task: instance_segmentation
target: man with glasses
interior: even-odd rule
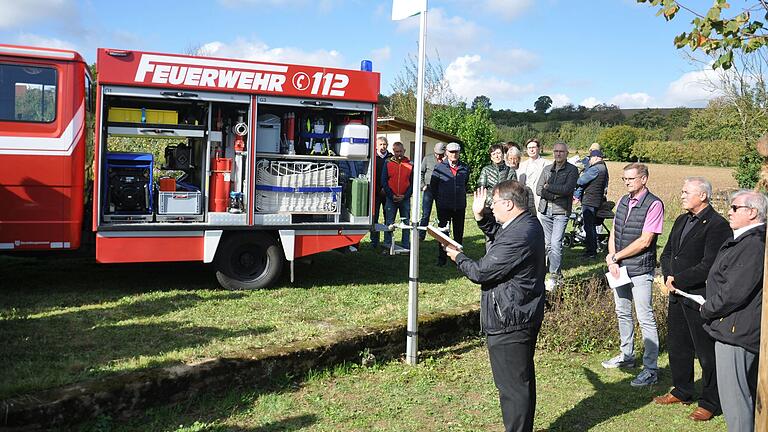
[[[644,343],[643,370],[630,383],[634,388],[658,383],[658,367],[657,363],[659,347],[657,328],[652,307],[652,285],[656,264],[656,243],[658,235],[662,233],[664,214],[663,202],[646,188],[649,173],[646,165],[639,163],[632,163],[624,166],[622,179],[629,193],[619,200],[608,243],[609,252],[605,260],[612,277],[619,278],[620,267],[625,267],[632,283],[614,288],[615,311],[617,315],[620,335],[620,354],[601,363],[604,368],[634,367],[634,324],[632,314],[633,300]]]
[[[549,275],[546,282],[546,291],[554,291],[561,277],[562,247],[562,242],[572,208],[573,196],[579,174],[578,169],[567,161],[568,147],[564,142],[558,142],[553,146],[554,162],[543,170],[538,181],[536,190],[540,198],[538,207],[539,219],[544,230],[549,270]]]
[[[487,239],[486,255],[478,260],[474,260],[453,248],[448,247],[447,253],[457,264],[458,269],[481,288],[481,329],[487,336],[487,344],[493,378],[498,390],[505,431],[532,431],[536,400],[536,384],[534,364],[535,345],[544,314],[544,291],[545,257],[542,228],[534,216],[527,211],[527,192],[522,184],[513,180],[500,182],[493,190],[491,203],[492,217],[484,212],[487,190],[482,187],[475,192],[472,208],[474,217]]]
[[[727,221],[711,207],[712,188],[711,183],[702,177],[689,177],[684,181],[681,193],[682,208],[687,211],[676,219],[660,258],[660,262],[665,284],[669,291],[667,322],[668,334],[667,341],[673,389],[664,395],[654,398],[655,404],[666,405],[681,403],[688,404],[693,402],[695,393],[694,374],[694,357],[698,358],[702,371],[702,390],[698,400],[698,406],[688,417],[695,421],[706,421],[720,413],[721,409],[718,395],[715,365],[715,342],[703,328],[704,321],[699,313],[700,305],[693,300],[673,294],[679,290],[689,294],[704,295],[707,276],[720,247],[731,234]]]
[[[536,188],[538,180],[545,166],[550,163],[541,156],[541,144],[537,138],[532,138],[527,141],[525,150],[529,158],[522,162],[518,171],[518,178],[532,191],[535,208],[538,208],[540,197],[536,192]]]
[[[431,177],[430,186],[436,203],[438,218],[438,224],[440,228],[446,228],[450,225],[453,231],[453,239],[461,244],[463,240],[467,188],[469,177],[469,167],[459,160],[461,148],[458,143],[452,142],[446,146],[447,159],[436,166]],[[438,266],[444,266],[448,260],[445,251],[438,241]]]
[[[431,215],[434,199],[433,193],[429,186],[432,174],[436,165],[442,162],[444,158],[446,149],[446,143],[439,142],[434,145],[433,155],[428,155],[424,156],[421,166],[422,202],[422,215],[419,226],[428,226]],[[424,240],[426,236],[426,231],[420,229],[419,234],[420,240]]]
[[[715,357],[718,391],[722,409],[729,431],[752,431],[754,427],[754,416],[760,341],[763,274],[766,232],[765,222],[768,209],[768,198],[760,193],[743,190],[733,194],[728,216],[733,235],[721,246],[706,280],[706,301],[700,306],[701,315],[705,320],[704,328],[715,340]]]

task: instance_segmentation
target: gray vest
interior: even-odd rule
[[[647,213],[652,203],[656,201],[662,201],[648,190],[643,198],[632,210],[627,218],[629,194],[622,197],[617,207],[614,226],[615,250],[618,251],[622,250],[641,236]],[[626,267],[630,277],[651,273],[656,269],[656,242],[657,236],[655,236],[652,244],[643,252],[635,256],[627,258],[621,260],[621,265]]]

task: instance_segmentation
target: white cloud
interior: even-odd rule
[[[503,75],[513,75],[521,72],[528,71],[537,67],[539,58],[536,54],[526,50],[517,48],[509,48],[511,49],[494,50],[491,54],[488,62],[484,62],[488,70],[496,74]]]
[[[65,15],[74,7],[69,0],[0,0],[0,29],[4,29],[16,27],[20,27],[33,22],[38,22],[49,18],[56,17],[60,18]]]
[[[307,51],[293,47],[271,47],[260,41],[250,41],[243,39],[237,39],[231,44],[215,41],[204,44],[199,48],[202,55],[230,58],[236,58],[283,63],[292,63],[332,67],[345,67],[343,56],[336,50],[323,50]]]
[[[552,103],[552,107],[555,108],[564,106],[572,102],[571,101],[571,100],[567,95],[563,94],[553,94],[550,96],[553,102]]]
[[[466,54],[468,50],[477,51],[477,41],[488,32],[476,24],[459,16],[448,16],[443,8],[429,9],[428,26],[428,38],[426,46],[427,54],[431,56],[436,51],[444,58],[452,58]],[[413,35],[414,50],[416,46],[418,35],[419,20],[414,18],[398,21],[397,27],[399,32],[407,32]]]
[[[635,93],[623,93],[614,96],[609,100],[609,104],[613,104],[625,109],[632,108],[641,108],[654,107],[656,106],[653,97],[643,92],[637,92]]]
[[[33,46],[51,48],[63,49],[79,51],[78,45],[70,42],[55,38],[50,38],[38,35],[27,33],[23,33],[18,35],[15,42],[20,45]]]
[[[581,105],[587,108],[591,108],[595,106],[603,103],[603,102],[595,97],[591,96],[581,101],[579,105]]]
[[[510,100],[519,98],[522,95],[530,93],[534,90],[533,85],[517,85],[493,76],[478,76],[477,71],[478,67],[482,60],[481,56],[477,55],[466,55],[457,58],[449,64],[445,71],[445,77],[449,82],[452,89],[457,95],[465,99],[470,100],[479,95],[485,95],[493,100]]]
[[[664,97],[664,105],[668,107],[686,106],[689,107],[701,107],[705,106],[708,100],[721,95],[720,91],[716,89],[716,84],[720,82],[719,72],[709,69],[704,70],[689,72],[669,84]]]
[[[516,19],[518,17],[528,10],[533,3],[533,0],[485,0],[485,6],[493,15],[502,17],[503,19],[510,20]]]
[[[388,61],[391,57],[391,48],[388,46],[386,46],[381,48],[375,49],[371,51],[370,56],[374,64],[374,68],[378,70],[377,64],[384,63]]]

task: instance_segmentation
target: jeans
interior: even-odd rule
[[[552,215],[540,214],[540,221],[544,230],[546,251],[549,265],[549,271],[550,275],[554,275],[559,274],[561,270],[562,254],[562,243],[568,220],[568,215]]]
[[[432,210],[434,199],[431,191],[428,186],[427,188],[422,194],[422,214],[419,225],[423,227],[428,225]],[[426,237],[426,231],[419,231],[419,235],[422,240]]]
[[[404,199],[399,202],[394,202],[392,198],[387,197],[385,207],[385,224],[389,225],[395,222],[396,213],[399,211],[400,218],[405,218],[406,222],[410,217],[410,199]],[[410,230],[402,230],[401,237],[401,243],[403,247],[409,249],[410,247]],[[388,245],[392,245],[392,239],[393,235],[392,231],[384,231],[384,243]]]
[[[624,286],[615,288],[614,292],[615,310],[617,315],[620,335],[620,348],[625,358],[634,357],[634,323],[632,315],[632,304],[634,299],[635,310],[642,333],[644,345],[643,365],[645,369],[658,370],[657,360],[659,349],[659,342],[656,324],[652,307],[652,289],[653,273],[630,277],[632,283]]]
[[[582,212],[583,224],[585,232],[585,255],[596,255],[597,251],[597,238],[596,225],[597,227],[596,212],[597,208],[589,206],[582,205]]]

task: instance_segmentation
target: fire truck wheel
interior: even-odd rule
[[[283,253],[276,239],[265,233],[254,233],[244,234],[236,233],[225,240],[217,254],[215,263],[217,270],[216,276],[222,287],[232,290],[251,290],[264,288],[270,286],[281,274],[284,261]]]

